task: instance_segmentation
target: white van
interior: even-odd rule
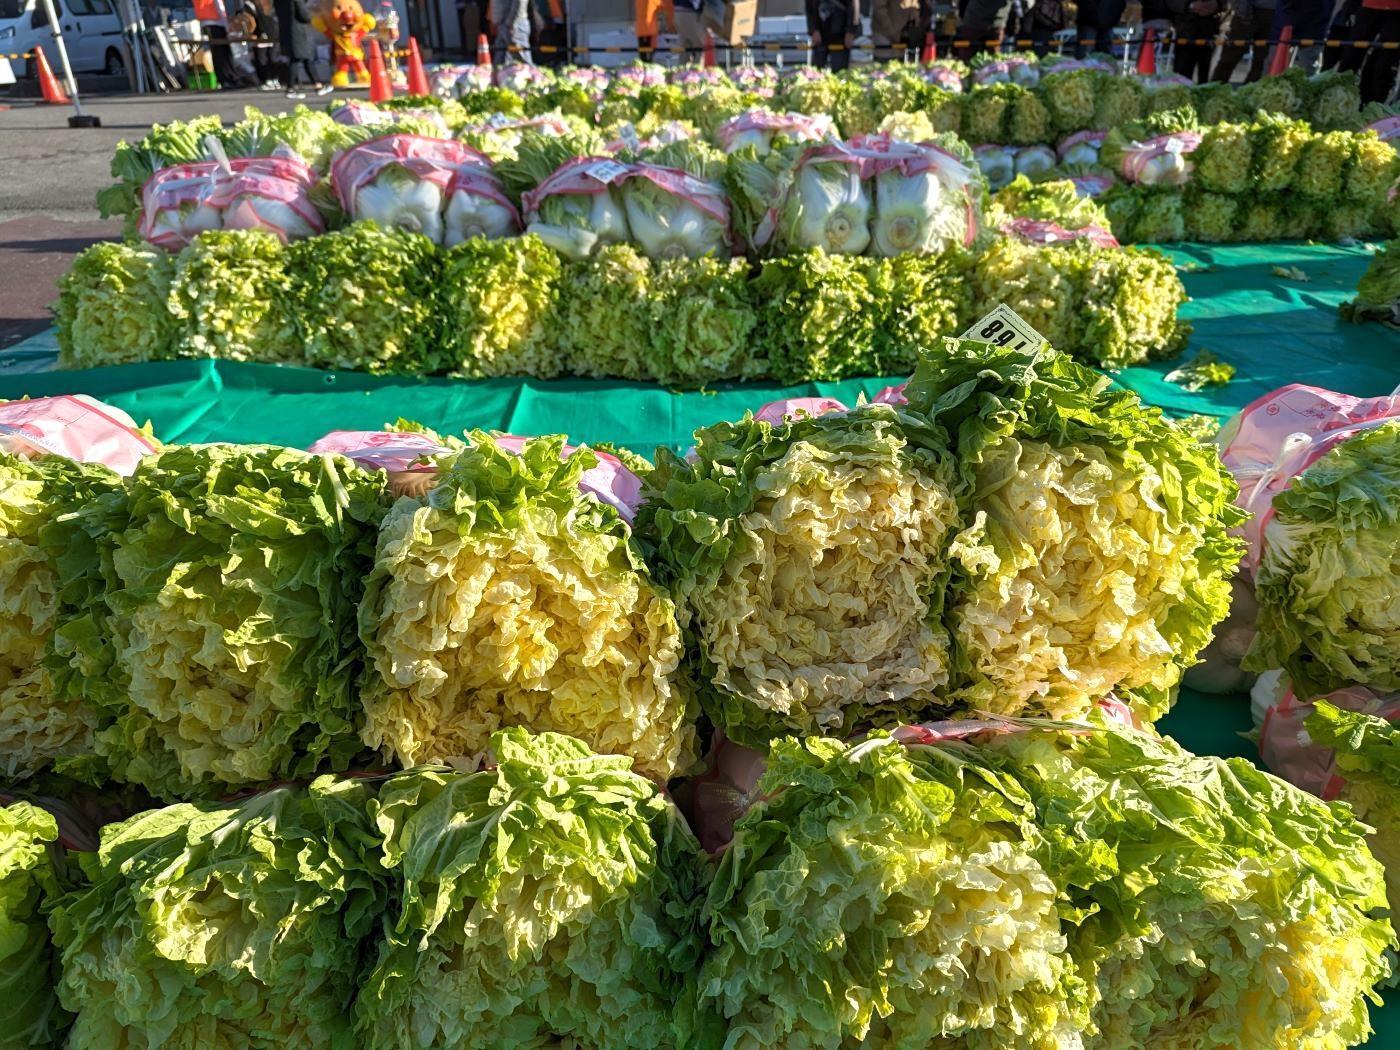
[[[126,53],[122,37],[123,24],[113,0],[52,0],[53,7],[59,18],[69,59],[75,74],[103,72],[114,75],[125,75]],[[57,51],[43,0],[0,0],[0,54],[29,52],[36,46],[42,47],[51,67],[61,76]],[[25,59],[11,59],[11,66],[16,77],[26,76]]]

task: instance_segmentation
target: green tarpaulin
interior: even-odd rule
[[[575,441],[609,440],[648,454],[658,445],[684,448],[696,426],[734,417],[776,398],[820,394],[853,403],[903,376],[784,388],[770,383],[724,387],[706,393],[674,393],[652,386],[617,381],[419,380],[207,361],[166,362],[73,372],[31,371],[51,366],[53,342],[49,335],[0,356],[0,399],[68,393],[89,393],[154,424],[156,434],[166,441],[266,441],[303,447],[331,429],[376,429],[403,416],[450,433],[477,426],[522,434],[565,432]],[[1371,254],[1365,247],[1281,244],[1221,247],[1177,246],[1171,250],[1192,300],[1182,311],[1196,328],[1184,358],[1126,370],[1114,378],[1173,414],[1204,413],[1224,417],[1285,383],[1304,383],[1364,396],[1388,394],[1400,383],[1400,333],[1378,324],[1350,325],[1338,319],[1337,304],[1351,296]],[[1253,746],[1241,735],[1251,727],[1246,697],[1210,698],[1186,692],[1159,727],[1198,753],[1257,757]],[[1236,380],[1225,386],[1193,394],[1162,378],[1200,349],[1210,349],[1237,368]],[[1371,1047],[1400,1047],[1400,994],[1398,990],[1373,1017],[1378,1032]],[[1301,277],[1279,275],[1274,269],[1301,271]]]

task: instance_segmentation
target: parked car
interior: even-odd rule
[[[122,76],[125,72],[126,52],[122,37],[123,21],[113,0],[51,0],[62,30],[67,51],[74,73],[105,73]],[[0,54],[29,52],[37,46],[42,47],[51,66],[58,70],[58,54],[43,0],[0,0]],[[16,77],[33,74],[33,60],[11,59],[11,66]]]

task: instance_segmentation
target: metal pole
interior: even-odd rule
[[[101,125],[98,117],[83,115],[76,83],[71,67],[57,14],[52,0],[43,0],[44,5],[58,52],[64,78],[74,107],[75,115],[69,118],[69,127],[94,127]]]

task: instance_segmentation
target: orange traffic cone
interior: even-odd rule
[[[715,67],[717,63],[715,44],[714,37],[712,31],[708,29],[706,31],[703,55],[703,66],[707,68]]]
[[[431,92],[427,76],[423,64],[419,47],[415,38],[410,36],[408,42],[407,83],[408,94],[418,96],[428,96]]]
[[[1268,75],[1275,76],[1282,74],[1289,66],[1291,62],[1291,43],[1293,27],[1285,24],[1282,29],[1272,57]]]
[[[1140,49],[1137,64],[1137,73],[1145,75],[1153,75],[1157,73],[1155,54],[1155,30],[1149,27],[1145,32],[1143,42]]]
[[[70,105],[71,100],[50,67],[44,52],[42,48],[35,48],[38,77],[44,102],[49,104]]]
[[[370,77],[369,98],[371,102],[383,102],[393,97],[393,88],[387,72],[378,40],[372,36],[369,41],[368,61]]]
[[[935,39],[933,31],[929,29],[926,34],[920,58],[921,65],[926,66],[932,65],[937,56],[937,52]]]
[[[479,34],[477,45],[477,65],[489,67],[492,65],[491,54],[486,34]]]

